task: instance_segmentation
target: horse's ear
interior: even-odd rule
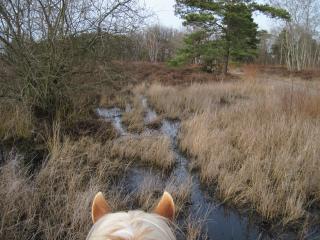
[[[169,193],[165,191],[163,195],[155,209],[154,212],[161,216],[162,216],[170,220],[173,220],[175,215],[175,205],[172,197]]]
[[[93,223],[95,223],[102,217],[107,214],[111,212],[111,209],[109,205],[101,192],[100,192],[95,195],[92,205],[92,219]]]

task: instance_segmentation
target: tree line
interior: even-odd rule
[[[266,64],[274,64],[285,65],[290,71],[299,71],[309,69],[319,69],[320,65],[320,37],[319,33],[320,29],[320,2],[317,0],[286,0],[282,1],[276,0],[269,1],[274,5],[285,9],[291,14],[291,20],[284,23],[283,26],[274,29],[269,33],[262,34],[259,59],[258,62]]]
[[[320,20],[320,4],[318,0],[270,0],[269,4],[261,4],[251,0],[203,0],[199,1],[189,0],[176,0],[175,13],[184,20],[185,29],[180,31],[158,25],[146,26],[151,14],[136,0],[0,0],[0,53],[1,65],[6,64],[15,72],[15,81],[0,81],[0,97],[12,98],[23,103],[32,108],[32,111],[53,120],[56,115],[64,115],[72,105],[66,94],[71,89],[70,80],[73,67],[87,60],[100,61],[120,60],[125,61],[134,61],[167,62],[175,66],[192,63],[201,65],[205,71],[227,74],[229,62],[254,62],[264,64],[279,64],[287,66],[289,70],[298,71],[313,68],[319,68],[320,62],[319,24]],[[281,21],[282,26],[271,32],[259,31],[253,17],[255,11]]]
[[[95,57],[99,56],[107,60],[107,59],[128,61],[148,61],[154,63],[161,62],[165,62],[172,58],[175,54],[177,49],[181,47],[184,33],[178,30],[156,24],[142,28],[138,31],[132,32],[128,34],[117,34],[119,35],[105,33],[103,37],[95,45],[97,52],[95,52]]]

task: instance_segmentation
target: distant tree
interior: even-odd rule
[[[145,43],[148,53],[150,62],[159,62],[157,61],[163,62],[167,59],[172,56],[179,44],[182,40],[183,33],[177,30],[158,25],[154,25],[145,29],[144,33]]]
[[[259,43],[258,46],[258,52],[257,56],[255,60],[256,63],[265,65],[270,64],[272,64],[275,60],[275,56],[273,53],[273,44],[275,40],[273,35],[270,33],[266,31],[260,31],[258,34]]]
[[[159,24],[151,27],[146,30],[145,38],[146,44],[148,50],[149,58],[151,62],[157,62],[158,58],[158,53],[159,55],[161,41],[160,36],[161,38],[161,32]]]
[[[228,71],[228,65],[231,58],[238,61],[248,61],[257,55],[257,46],[259,42],[258,35],[258,26],[254,21],[253,16],[253,12],[258,11],[263,13],[273,18],[279,18],[289,20],[290,16],[288,12],[282,9],[273,7],[266,4],[259,4],[254,1],[248,0],[210,0],[201,0],[197,1],[193,0],[177,0],[176,9],[176,13],[184,19],[184,25],[193,27],[194,32],[187,37],[185,48],[181,50],[179,55],[172,62],[176,64],[187,61],[190,57],[197,61],[201,62],[207,70],[213,71],[220,67],[226,75]]]
[[[281,60],[281,64],[285,64],[289,70],[298,71],[313,68],[319,68],[320,64],[320,43],[319,39],[320,33],[320,0],[269,0],[274,5],[286,9],[292,17],[292,21],[288,22],[280,32],[277,40],[274,46],[275,53]]]

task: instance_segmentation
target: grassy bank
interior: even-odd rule
[[[309,211],[313,206],[319,206],[320,180],[318,173],[320,169],[319,154],[320,98],[303,90],[299,90],[292,92],[287,88],[275,89],[267,85],[244,81],[236,83],[194,85],[184,88],[155,85],[150,87],[148,94],[151,102],[159,112],[171,117],[177,117],[183,120],[180,136],[181,149],[193,157],[192,167],[199,169],[202,182],[209,186],[216,186],[216,191],[224,201],[229,201],[239,207],[248,207],[255,210],[265,218],[270,221],[280,222],[284,225],[293,224],[309,217],[315,219]]]

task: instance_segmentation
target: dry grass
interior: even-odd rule
[[[260,72],[270,75],[276,76],[277,77],[281,76],[282,77],[292,77],[299,78],[303,80],[312,81],[319,81],[320,79],[320,72],[319,68],[315,69],[308,69],[300,71],[291,71],[286,68],[286,66],[280,65],[263,65],[265,66],[260,66]]]
[[[152,211],[158,202],[164,191],[165,190],[171,193],[175,203],[176,212],[175,219],[183,219],[184,224],[176,227],[177,235],[182,234],[184,239],[191,240],[205,240],[207,239],[203,231],[203,225],[206,220],[205,215],[200,219],[191,216],[188,212],[188,206],[191,197],[192,181],[191,179],[188,179],[183,182],[179,181],[174,177],[172,178],[165,184],[161,178],[156,176],[146,175],[143,180],[139,186],[136,192],[136,197],[138,205],[142,207],[143,210],[148,211]]]
[[[208,239],[207,236],[203,231],[203,227],[205,220],[206,219],[195,219],[189,216],[189,217],[187,220],[187,227],[186,236],[186,240],[206,240]]]
[[[146,127],[150,129],[154,129],[156,130],[160,129],[162,125],[163,117],[159,116],[157,116],[157,117],[149,122],[146,123]]]
[[[118,91],[110,92],[102,92],[100,97],[99,98],[99,104],[97,104],[101,107],[107,108],[112,107],[118,107],[121,109],[125,109],[128,103],[129,105],[130,101],[130,94],[125,88],[125,90],[117,92]]]
[[[159,176],[154,176],[150,174],[151,175],[144,176],[144,177],[141,183],[140,183],[136,192],[136,195],[137,203],[143,210],[148,211],[152,211],[152,210],[155,206],[159,197],[163,194],[163,190],[164,186],[163,181]]]
[[[192,184],[192,180],[188,179],[183,182],[179,181],[173,177],[164,185],[163,180],[156,176],[147,175],[143,180],[138,189],[137,188],[137,193],[138,205],[143,207],[142,209],[149,211],[155,207],[155,202],[156,204],[163,193],[164,189],[165,190],[171,193],[175,203],[176,213],[176,218],[178,218],[182,215],[183,218],[187,217],[186,215],[187,209],[187,205],[190,201]]]
[[[90,212],[90,202],[97,191],[104,191],[114,210],[124,210],[133,202],[146,210],[151,209],[165,189],[171,192],[176,203],[178,216],[187,216],[187,205],[190,199],[191,180],[180,182],[173,178],[166,184],[152,175],[143,181],[136,194],[127,196],[116,183],[133,160],[166,171],[174,168],[175,158],[171,146],[170,139],[162,135],[154,136],[125,137],[110,141],[116,137],[110,123],[101,127],[99,120],[92,121],[89,111],[98,105],[124,107],[131,102],[134,111],[124,114],[124,122],[131,132],[142,132],[144,128],[144,111],[139,94],[146,94],[151,104],[162,115],[148,126],[158,126],[162,117],[179,118],[183,120],[180,143],[181,148],[193,157],[192,165],[199,169],[201,180],[209,186],[217,186],[217,191],[224,200],[229,200],[240,206],[250,206],[267,219],[281,222],[285,224],[296,221],[307,216],[309,206],[319,206],[320,194],[319,136],[320,132],[320,97],[301,91],[290,92],[281,90],[273,91],[252,81],[216,83],[211,76],[189,69],[174,70],[155,65],[138,63],[128,66],[136,69],[133,75],[139,79],[150,81],[158,80],[166,85],[155,84],[148,88],[144,85],[140,85],[129,92],[125,81],[113,81],[115,85],[104,95],[103,90],[97,91],[98,87],[92,87],[87,100],[76,94],[80,106],[75,110],[71,120],[71,134],[74,138],[64,136],[58,125],[52,126],[50,136],[45,139],[49,154],[41,166],[32,175],[17,157],[13,156],[0,166],[0,239],[85,239],[91,225]],[[0,139],[30,137],[33,127],[30,113],[23,108],[1,105],[0,123]],[[185,226],[186,239],[201,239],[201,222],[190,218]],[[255,68],[248,66],[244,73],[253,80],[258,73]],[[98,91],[103,97],[94,99]],[[87,81],[89,75],[85,75],[83,81]],[[205,84],[193,83],[206,81]],[[185,86],[173,86],[180,83]]]
[[[281,109],[287,114],[290,115],[305,116],[308,118],[319,118],[320,116],[320,95],[319,95],[311,90],[301,89],[296,89],[292,91],[287,90],[283,89],[280,89],[279,92]]]
[[[151,105],[156,109],[158,113],[162,114],[170,118],[184,118],[192,114],[216,110],[222,106],[227,105],[247,96],[251,92],[251,88],[256,86],[251,85],[244,88],[242,81],[237,83],[223,83],[201,84],[194,84],[187,87],[179,87],[165,86],[157,84],[152,85],[147,91],[147,95]]]
[[[122,122],[126,125],[129,132],[134,132],[141,133],[144,129],[144,120],[145,110],[143,107],[141,99],[139,96],[135,95],[133,98],[132,109],[130,112],[125,112],[122,117]]]
[[[246,64],[241,67],[242,70],[244,75],[243,78],[245,80],[252,81],[256,81],[257,78],[260,73],[260,66],[253,64]]]
[[[192,185],[192,181],[191,177],[187,179],[183,179],[183,181],[179,180],[174,177],[172,177],[167,184],[166,189],[169,193],[170,192],[174,200],[176,209],[176,216],[177,218],[181,216],[184,218],[186,217],[187,208],[187,204],[190,203]]]
[[[111,149],[111,153],[113,157],[118,157],[123,159],[136,160],[141,161],[141,162],[150,166],[155,166],[164,170],[170,169],[174,166],[175,160],[173,152],[169,150],[171,145],[169,138],[164,136],[142,136],[140,137],[127,137],[119,139],[115,141]]]
[[[117,178],[119,173],[123,172],[126,163],[117,159],[110,159],[109,146],[106,144],[97,143],[89,138],[82,138],[75,142],[65,139],[62,143],[60,140],[59,128],[55,125],[53,137],[48,138],[47,143],[50,153],[48,158],[39,171],[32,176],[27,175],[27,171],[16,158],[10,159],[0,168],[0,195],[1,199],[0,206],[1,215],[0,219],[1,223],[0,234],[0,239],[85,239],[86,236],[91,226],[90,213],[90,204],[94,194],[98,191],[107,189],[108,197],[113,204],[114,209],[120,208],[119,204],[125,204],[125,198],[119,196],[111,191],[112,181]]]
[[[27,138],[31,136],[33,127],[32,118],[31,113],[26,108],[19,105],[15,105],[11,103],[0,103],[0,140],[4,140],[10,138]]]
[[[83,137],[76,141],[72,141],[62,136],[59,124],[54,124],[52,133],[45,141],[50,154],[40,169],[32,175],[28,175],[28,169],[22,166],[20,160],[16,158],[7,159],[6,163],[0,167],[0,195],[1,199],[0,206],[1,215],[0,220],[0,239],[84,239],[92,225],[90,215],[90,205],[94,195],[99,191],[104,191],[110,204],[114,211],[127,210],[129,204],[138,203],[138,208],[150,211],[158,201],[164,189],[171,191],[177,206],[178,215],[184,209],[190,196],[190,181],[180,185],[173,180],[166,185],[154,176],[146,177],[136,193],[127,195],[122,192],[123,185],[116,185],[117,181],[128,167],[130,163],[126,161],[118,154],[114,155],[117,143],[108,142],[104,144],[95,141],[91,138]],[[168,138],[159,137],[153,140],[146,138],[139,142],[148,152],[143,151],[132,154],[123,153],[127,158],[133,156],[141,158],[146,161],[158,161],[172,159],[167,163],[151,162],[151,164],[159,164],[163,167],[172,166],[174,160],[172,154],[162,150],[169,148]],[[131,145],[132,149],[136,151],[135,147]],[[161,150],[157,149],[161,145]],[[156,153],[153,151],[161,151]]]
[[[129,130],[139,132],[144,128],[144,110],[138,95],[145,92],[145,85],[140,85],[133,90],[128,90],[136,80],[131,79],[129,84],[125,78],[108,80],[108,89],[104,90],[102,84],[106,76],[93,72],[84,73],[78,72],[73,80],[78,87],[72,91],[72,100],[75,104],[74,108],[69,111],[67,120],[65,111],[61,110],[61,128],[57,125],[45,127],[39,121],[33,126],[30,112],[17,106],[0,105],[0,136],[1,140],[11,137],[20,138],[29,138],[34,127],[38,137],[46,141],[40,144],[45,144],[49,154],[37,168],[26,167],[19,157],[13,156],[0,165],[0,239],[85,239],[91,226],[90,211],[91,200],[97,191],[103,191],[107,196],[108,200],[115,211],[128,209],[128,205],[138,201],[140,207],[144,209],[154,205],[165,188],[171,192],[177,204],[178,214],[183,214],[190,197],[190,181],[181,184],[173,180],[166,185],[162,183],[161,189],[155,188],[156,184],[152,183],[155,179],[142,186],[140,194],[136,196],[124,194],[123,187],[118,185],[118,180],[130,164],[128,160],[138,160],[144,164],[166,170],[172,169],[175,163],[174,153],[170,150],[171,145],[170,140],[163,136],[143,136],[135,138],[124,138],[110,141],[116,137],[114,130],[111,125],[94,118],[93,111],[98,105],[107,107],[116,106],[124,109],[129,102],[133,105],[133,111],[124,116],[124,121],[128,126]],[[159,80],[164,82],[168,81],[173,84],[185,81],[180,77],[188,74],[189,81],[200,81],[204,75],[187,70],[169,70],[162,66],[157,73],[153,73],[152,67],[146,69],[151,72],[143,80],[153,80],[159,76]],[[147,126],[158,127],[161,117]],[[213,75],[207,75],[205,81],[213,79]],[[145,74],[141,67],[138,74]],[[45,133],[51,133],[46,138]]]
[[[208,111],[194,116],[183,122],[181,137],[181,148],[194,157],[194,163],[199,168],[202,181],[210,185],[217,184],[220,195],[224,200],[230,200],[238,205],[243,206],[249,204],[268,220],[280,220],[284,224],[292,223],[307,216],[307,210],[310,205],[319,203],[320,195],[320,179],[319,175],[320,167],[319,157],[320,133],[319,104],[319,97],[310,95],[301,96],[293,94],[293,100],[288,103],[287,92],[266,92],[266,94],[257,94],[255,101],[249,101],[229,107],[217,112]],[[292,111],[288,112],[288,104],[292,106]]]

